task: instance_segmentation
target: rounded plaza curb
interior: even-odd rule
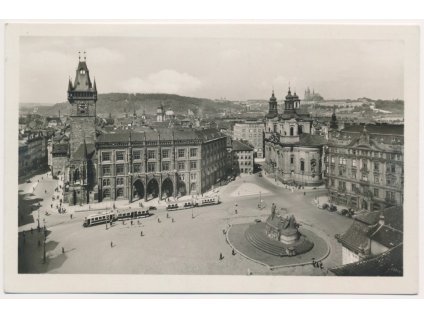
[[[256,259],[252,258],[241,252],[232,244],[229,238],[229,233],[232,227],[232,224],[228,229],[225,234],[227,243],[238,253],[245,258],[249,260],[259,264],[267,267],[271,270],[285,268],[301,266],[308,265],[312,264],[312,261],[303,262],[294,264],[280,265],[274,265],[276,266],[269,265]],[[326,251],[321,257],[314,259],[317,261],[321,261],[328,257],[330,253],[331,249],[331,245],[326,234],[323,232],[314,228],[310,225],[303,222],[298,222],[300,223],[308,228],[307,230],[311,231],[325,242],[327,247]]]

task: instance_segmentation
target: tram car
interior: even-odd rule
[[[122,220],[131,219],[148,217],[152,215],[148,210],[140,210],[134,211],[128,210],[130,211],[121,211],[116,214],[116,219],[118,220]]]
[[[173,203],[169,204],[166,208],[166,210],[170,211],[177,210],[186,209],[191,208],[195,206],[195,203],[191,201],[187,201],[189,202],[185,202]]]
[[[106,213],[92,214],[85,218],[83,225],[85,227],[92,226],[94,225],[107,223],[116,220],[116,216],[114,212],[108,212]]]
[[[220,202],[219,196],[217,194],[216,196],[206,197],[202,197],[194,200],[194,204],[197,208],[197,206],[202,206],[219,204]]]

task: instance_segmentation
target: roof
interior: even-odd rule
[[[389,124],[383,123],[385,124],[370,124],[366,125],[366,129],[369,134],[383,134],[404,135],[404,125],[399,125]],[[364,129],[364,124],[359,124],[357,125],[347,125],[340,131],[345,132],[362,133]]]
[[[215,129],[206,129],[200,130],[185,128],[177,128],[171,129],[159,128],[157,129],[145,129],[136,131],[132,130],[121,130],[101,135],[98,137],[97,142],[101,143],[116,142],[128,142],[131,134],[131,141],[147,141],[168,140],[199,140],[206,141],[226,137]]]
[[[390,207],[383,210],[384,220],[384,224],[394,229],[401,231],[403,231],[403,207],[401,206],[392,206],[394,207]]]
[[[247,144],[238,140],[233,140],[232,147],[233,151],[253,151],[254,149],[254,148]]]
[[[374,257],[369,258],[362,260],[358,262],[351,263],[334,268],[329,270],[338,276],[403,276],[403,244],[400,244],[385,252]]]
[[[321,146],[327,144],[327,140],[323,136],[319,135],[305,134],[300,134],[299,144],[303,146]]]
[[[383,212],[379,211],[375,211],[371,212],[366,211],[366,212],[355,215],[355,217],[354,218],[359,221],[368,225],[373,225],[379,222],[381,213]]]
[[[403,232],[394,229],[388,226],[384,225],[375,233],[371,237],[372,240],[375,241],[388,248],[391,248],[400,244],[403,242]]]
[[[367,251],[370,247],[370,242],[369,238],[372,233],[376,230],[377,225],[373,226],[369,226],[363,223],[358,221],[354,221],[348,230],[343,234],[338,236],[337,238],[342,245],[351,250],[357,253]]]

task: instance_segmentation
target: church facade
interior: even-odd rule
[[[68,100],[71,106],[70,127],[71,131],[68,147],[68,158],[65,171],[65,201],[72,205],[124,199],[130,202],[140,199],[149,200],[157,197],[161,199],[171,196],[175,197],[190,194],[201,194],[208,190],[224,176],[226,171],[226,136],[213,129],[170,129],[145,127],[117,130],[107,133],[96,130],[96,113],[97,91],[96,83],[91,81],[86,61],[80,59],[74,83],[69,80],[68,89]]]
[[[301,112],[300,107],[300,100],[296,93],[292,94],[290,88],[284,102],[284,108],[281,113],[278,110],[278,105],[277,100],[273,92],[269,102],[269,110],[266,116],[265,137],[265,170],[269,173],[273,175],[275,179],[285,183],[300,185],[312,185],[314,186],[323,184],[323,168],[324,148],[326,141],[324,137],[316,133],[314,128],[313,121],[308,113]]]

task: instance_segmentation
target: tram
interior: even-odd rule
[[[188,209],[194,207],[199,207],[208,205],[212,205],[219,204],[220,200],[218,195],[210,197],[204,197],[196,199],[194,199],[191,201],[182,202],[174,203],[169,204],[166,208],[166,210],[171,211],[175,210]]]
[[[104,213],[93,214],[86,217],[83,223],[83,227],[87,227],[95,225],[118,221],[119,220],[123,220],[143,218],[148,217],[154,215],[147,210],[128,210],[124,211],[112,211]]]

